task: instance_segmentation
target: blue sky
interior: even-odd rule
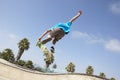
[[[33,61],[35,63],[44,67],[45,65],[43,60],[44,58],[39,48],[35,46],[37,40],[42,33],[54,25],[60,22],[66,22],[70,19],[75,15],[76,15],[79,10],[83,10],[83,14],[72,24],[71,28],[71,32],[67,35],[61,40],[57,43],[55,49],[56,49],[56,53],[54,54],[55,58],[55,62],[58,66],[58,69],[55,71],[64,72],[65,72],[65,68],[66,66],[69,62],[73,62],[76,66],[76,72],[79,72],[84,73],[89,64],[90,65],[93,66],[94,70],[94,74],[99,75],[100,72],[104,72],[108,78],[113,77],[117,78],[115,79],[120,79],[120,62],[119,64],[120,58],[120,1],[118,0],[51,0],[53,1],[47,0],[0,0],[0,51],[2,51],[7,48],[11,48],[16,56],[18,49],[17,44],[21,39],[25,38],[25,37],[29,39],[30,43],[30,48],[29,50],[24,52],[22,59],[28,60],[29,59]],[[50,48],[51,42],[46,45]]]

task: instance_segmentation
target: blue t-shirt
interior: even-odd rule
[[[52,30],[56,28],[61,28],[66,34],[70,32],[70,27],[72,23],[73,22],[67,22],[65,23],[59,23],[57,24],[53,27],[50,29]]]

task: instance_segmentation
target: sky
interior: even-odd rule
[[[39,37],[44,31],[49,29],[59,22],[66,22],[70,20],[71,18],[77,14],[79,10],[82,10],[82,15],[72,24],[71,28],[71,32],[68,34],[56,44],[55,49],[55,62],[53,62],[57,64],[57,68],[56,71],[61,72],[66,72],[65,67],[71,62],[72,62],[76,65],[75,70],[76,68],[75,72],[80,73],[85,73],[86,68],[90,65],[94,68],[94,74],[98,76],[100,72],[104,72],[105,73],[107,78],[115,77],[118,80],[120,79],[120,25],[120,0],[51,0],[0,0],[0,51],[1,53],[4,49],[8,48],[12,49],[15,55],[16,56],[18,52],[18,42],[24,38],[28,38],[30,43],[30,47],[28,51],[25,51],[21,58],[21,59],[28,60],[32,60],[34,63],[43,67],[45,66],[43,54],[42,53],[38,47],[36,47],[36,43]],[[47,48],[51,46],[51,42],[50,42],[46,44]]]

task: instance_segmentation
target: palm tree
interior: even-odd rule
[[[70,72],[73,73],[75,70],[75,65],[71,62],[70,62],[65,69],[68,71],[66,72]]]
[[[46,68],[48,68],[50,65],[51,64],[54,62],[54,58],[53,54],[49,54],[52,56],[50,57],[45,56],[47,57],[44,59],[44,60],[46,64]]]
[[[21,40],[18,44],[18,46],[19,50],[16,58],[17,60],[18,61],[21,57],[24,51],[29,49],[30,42],[29,42],[27,38],[25,38]]]
[[[6,49],[2,52],[1,51],[0,58],[1,58],[6,60],[10,62],[14,62],[14,59],[15,61],[14,55],[11,49],[8,48]]]
[[[93,75],[94,69],[93,70],[92,66],[88,66],[88,68],[86,70],[86,74],[91,75]]]
[[[100,77],[105,78],[106,78],[106,76],[102,71],[100,74]]]

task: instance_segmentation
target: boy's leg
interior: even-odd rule
[[[57,41],[58,43],[58,39],[56,38],[54,38],[53,42],[52,40],[52,44],[54,47]],[[60,39],[59,38],[59,40],[60,40]]]
[[[52,40],[52,37],[53,39],[57,31],[55,30],[51,30],[53,31],[50,31],[46,39],[41,42],[44,44],[45,44],[50,41]]]
[[[42,44],[46,44],[48,42],[52,40],[52,39],[49,34],[48,36],[44,41],[43,39]]]
[[[64,37],[65,33],[62,29],[61,30],[60,28],[55,36],[53,41],[52,44],[55,45],[57,41],[58,41]]]
[[[50,41],[53,39],[51,38],[55,38],[55,36],[59,34],[59,30],[61,29],[58,28],[56,29],[55,29],[49,32],[49,33],[46,39],[41,42],[44,44],[45,44]]]
[[[51,52],[55,53],[54,52],[54,47],[56,43],[57,42],[64,37],[65,34],[63,30],[61,29],[60,29],[56,32],[58,33],[54,36],[54,40],[52,41]]]

